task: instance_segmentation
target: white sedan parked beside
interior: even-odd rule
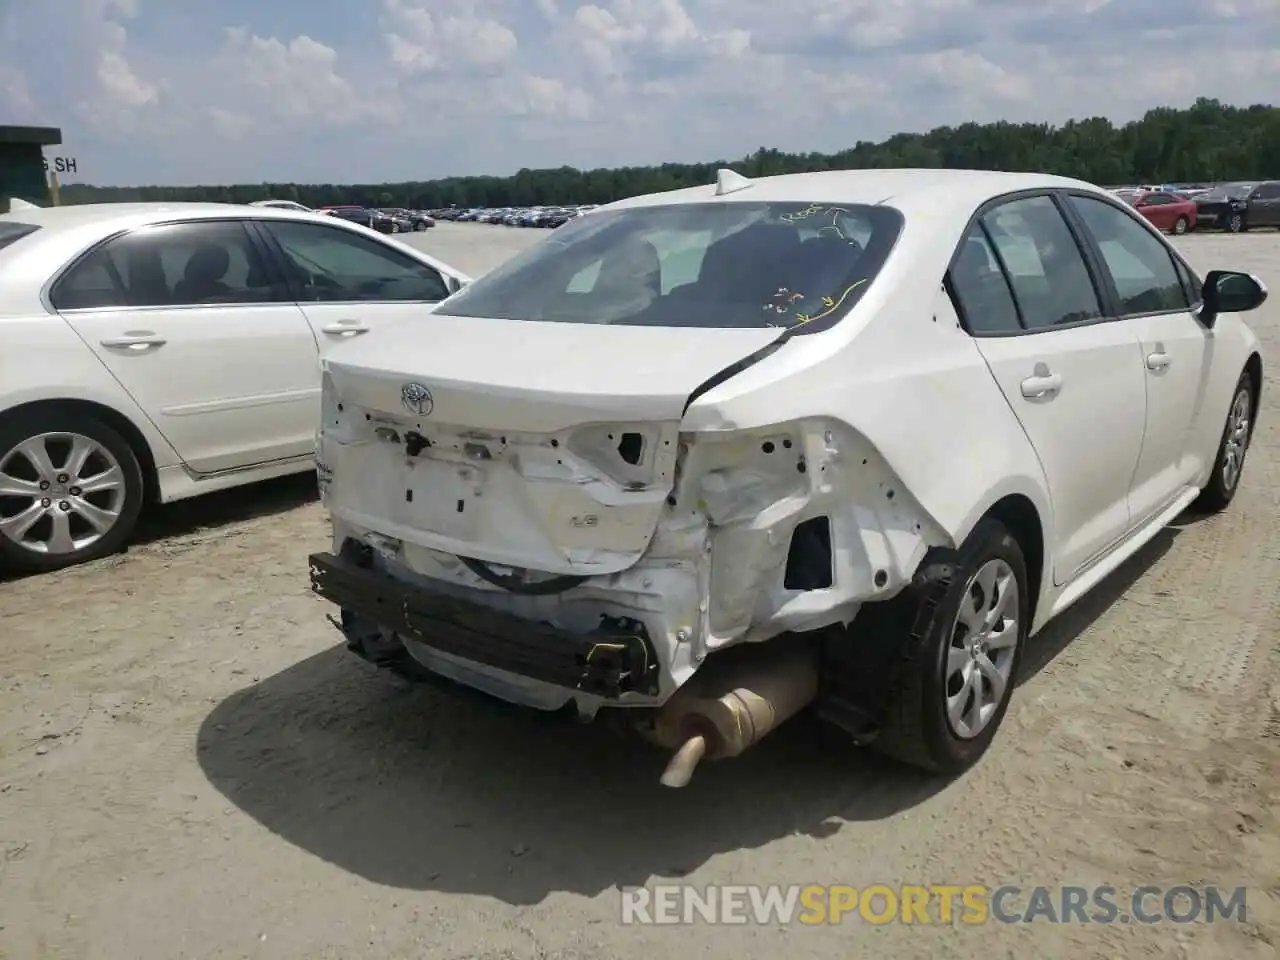
[[[1259,344],[1239,315],[1263,303],[1265,288],[1250,274],[1215,270],[1202,279],[1158,232],[1120,200],[1087,183],[1049,176],[937,170],[865,170],[747,179],[723,170],[717,185],[634,198],[595,211],[476,281],[430,316],[431,337],[390,329],[322,360],[321,494],[333,518],[333,550],[311,556],[314,589],[339,605],[350,649],[397,671],[440,674],[517,703],[590,716],[602,707],[624,707],[675,754],[663,782],[683,785],[699,758],[735,755],[805,705],[852,736],[929,769],[958,772],[982,755],[1005,715],[1025,640],[1086,593],[1187,507],[1225,508],[1239,483],[1263,380]]]
[[[46,571],[103,555],[125,545],[144,502],[174,500],[312,468],[319,406],[319,358],[330,346],[399,320],[416,320],[471,278],[410,247],[340,220],[277,208],[206,204],[106,204],[23,210],[0,217],[0,566]]]

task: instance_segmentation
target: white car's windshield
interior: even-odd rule
[[[729,201],[602,210],[572,221],[545,240],[480,279],[448,302],[449,315],[562,322],[683,327],[763,327],[825,329],[846,313],[866,291],[885,262],[902,229],[902,215],[893,207],[847,204],[765,203]]]

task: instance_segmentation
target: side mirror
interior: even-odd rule
[[[1219,314],[1246,312],[1256,309],[1266,301],[1268,294],[1266,286],[1254,275],[1240,271],[1212,270],[1206,276],[1202,288],[1203,303],[1200,318],[1207,327],[1213,327]]]

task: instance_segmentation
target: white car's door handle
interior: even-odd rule
[[[1040,399],[1055,395],[1062,387],[1062,377],[1057,374],[1034,375],[1021,381],[1021,392],[1025,399]]]
[[[154,348],[158,348],[166,344],[166,340],[148,331],[138,331],[125,334],[119,337],[100,340],[101,345],[108,348],[122,348],[138,352]]]
[[[1171,357],[1166,353],[1160,351],[1147,355],[1146,364],[1149,370],[1154,371],[1160,371],[1168,368],[1171,362]]]
[[[367,332],[371,329],[368,326],[358,321],[352,320],[343,320],[323,327],[322,331],[327,334],[339,336],[353,336]]]

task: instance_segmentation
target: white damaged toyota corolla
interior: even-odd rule
[[[333,517],[334,551],[310,557],[313,589],[340,606],[349,648],[404,675],[445,677],[515,703],[591,717],[602,707],[624,708],[642,731],[674,751],[662,782],[682,786],[700,759],[737,755],[801,709],[903,760],[945,773],[965,769],[986,751],[1007,709],[1025,640],[1094,586],[1189,505],[1221,510],[1237,490],[1263,383],[1258,342],[1238,314],[1262,304],[1267,290],[1250,274],[1215,270],[1202,280],[1158,232],[1110,194],[1078,181],[1038,175],[936,170],[868,170],[747,179],[723,170],[716,185],[624,200],[575,221],[446,301],[423,324],[388,330],[337,348],[323,362],[323,423],[317,446],[323,500]]]

